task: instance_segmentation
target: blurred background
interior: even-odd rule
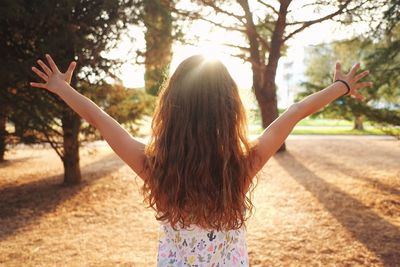
[[[78,65],[71,83],[75,89],[91,99],[120,123],[136,137],[145,142],[151,133],[151,120],[160,87],[182,60],[196,53],[222,60],[237,83],[247,112],[250,137],[254,138],[292,104],[332,83],[335,62],[340,61],[346,73],[356,61],[371,72],[368,78],[375,86],[361,91],[367,101],[360,102],[350,97],[341,97],[320,111],[299,123],[280,152],[288,151],[272,161],[270,174],[283,171],[282,177],[291,177],[298,171],[305,176],[296,182],[312,194],[356,241],[343,234],[343,239],[329,249],[319,241],[310,241],[318,257],[301,249],[303,240],[295,240],[281,245],[298,256],[299,264],[342,264],[400,266],[399,245],[400,208],[399,183],[400,93],[400,3],[395,0],[214,0],[17,0],[2,0],[0,4],[0,162],[0,241],[5,244],[0,251],[0,264],[14,266],[24,260],[36,264],[52,265],[61,262],[62,257],[67,256],[86,264],[99,263],[95,258],[104,256],[109,264],[154,264],[155,243],[135,243],[121,232],[119,238],[134,245],[139,254],[119,248],[122,254],[97,244],[98,235],[77,240],[78,231],[91,231],[80,227],[92,217],[110,222],[109,213],[121,212],[114,226],[134,233],[148,232],[119,218],[131,209],[140,209],[145,225],[152,219],[151,212],[140,207],[139,195],[132,197],[123,187],[131,174],[111,152],[96,129],[83,120],[55,94],[29,87],[29,82],[37,80],[30,68],[46,53],[51,54],[63,72],[73,59]],[[345,166],[335,155],[342,155],[349,163],[337,177],[347,176],[330,182],[339,186],[331,188],[304,165],[312,159],[316,162],[328,155],[339,162],[321,161],[318,169],[323,171],[335,166]],[[257,236],[250,233],[250,249],[254,258],[252,265],[296,264],[280,254],[263,256],[263,252],[256,249]],[[108,200],[110,190],[116,193],[115,205],[97,213],[90,203],[97,194]],[[77,213],[77,221],[52,223],[51,219],[43,219],[48,215],[57,218],[61,208],[73,213],[77,207],[87,207]],[[352,204],[351,211],[341,213],[329,203],[340,203],[343,199]],[[19,237],[17,233],[39,221],[49,225],[41,232],[35,227]],[[349,178],[368,185],[371,190],[382,190],[371,197],[360,197],[371,192],[359,184],[347,184]],[[122,195],[135,199],[137,206],[118,206]],[[347,254],[337,250],[350,242],[360,252]],[[44,239],[59,225],[63,231],[57,234],[61,241]],[[77,251],[92,251],[89,246],[98,246],[93,257],[86,258]],[[316,191],[312,184],[323,190],[327,185],[333,199]],[[331,261],[319,258],[323,254],[314,247],[320,247],[333,257]],[[387,239],[368,237],[370,233],[381,231]],[[99,232],[107,236],[119,232],[112,228]],[[145,239],[157,241],[153,227]],[[267,189],[276,193],[291,187],[284,183],[280,190]],[[365,228],[351,224],[356,217]],[[92,186],[102,178],[101,190]],[[346,185],[356,191],[344,195]],[[58,254],[51,254],[51,244],[58,248]],[[361,215],[354,216],[356,209],[366,211]],[[79,186],[58,188],[58,184]],[[355,166],[359,168],[357,174],[349,169]],[[309,199],[304,201],[305,207],[314,201]],[[271,221],[270,230],[276,226],[276,221]],[[278,220],[284,215],[276,214]]]

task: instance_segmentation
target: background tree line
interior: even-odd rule
[[[69,184],[79,183],[81,179],[79,160],[80,132],[87,139],[95,137],[95,130],[85,123],[56,96],[48,92],[29,88],[28,82],[33,76],[30,69],[39,56],[49,53],[54,55],[57,63],[64,69],[72,58],[79,63],[72,81],[74,88],[91,98],[120,122],[126,124],[134,134],[133,123],[144,114],[151,114],[155,99],[161,85],[167,76],[173,53],[172,49],[174,42],[195,43],[185,36],[185,29],[194,21],[201,20],[221,29],[239,34],[243,39],[224,44],[231,49],[233,55],[251,64],[253,84],[252,89],[260,108],[263,128],[267,127],[278,115],[275,80],[279,61],[286,51],[288,41],[301,32],[319,23],[329,20],[334,20],[346,25],[369,19],[372,26],[375,22],[371,14],[385,12],[385,20],[379,26],[379,38],[363,39],[359,38],[316,48],[311,52],[310,60],[325,67],[313,69],[311,62],[307,72],[308,81],[305,85],[308,93],[324,87],[331,76],[330,63],[334,54],[348,58],[348,65],[354,59],[362,59],[375,74],[373,79],[380,91],[369,91],[372,101],[398,104],[398,94],[399,4],[395,1],[339,0],[335,1],[319,0],[305,2],[297,0],[197,0],[183,6],[180,0],[56,0],[23,0],[19,1],[5,0],[0,5],[0,49],[3,53],[0,66],[0,160],[4,159],[6,144],[14,141],[27,143],[48,142],[64,163],[64,183]],[[127,33],[128,25],[136,25],[143,28],[146,48],[137,52],[137,57],[129,60],[145,65],[145,91],[122,88],[121,83],[109,84],[104,79],[108,76],[116,78],[115,73],[122,62],[105,58],[105,53],[116,46],[121,35]],[[372,119],[398,125],[398,114],[391,108],[381,109],[374,105],[365,105],[361,108],[350,98],[345,100],[341,99],[323,112],[339,115],[346,118],[367,116]],[[313,10],[317,17],[309,20],[295,16],[302,10]],[[15,132],[11,134],[6,131],[7,120],[15,126]],[[363,53],[348,56],[349,48]],[[335,108],[346,104],[346,109]]]
[[[382,127],[388,126],[392,126],[386,131],[390,134],[400,137],[400,129],[394,127],[400,125],[400,66],[400,26],[399,22],[400,14],[400,5],[393,0],[384,11],[384,18],[370,34],[336,42],[317,45],[308,50],[306,62],[307,67],[306,72],[306,82],[303,83],[305,90],[298,95],[298,100],[329,85],[332,81],[332,75],[333,71],[332,67],[337,60],[341,58],[343,66],[348,69],[356,62],[360,62],[367,69],[371,70],[371,74],[369,78],[374,82],[374,86],[368,90],[364,94],[367,98],[365,102],[360,102],[352,98],[344,97],[338,99],[328,106],[312,116],[322,116],[328,118],[342,118],[354,121],[354,129],[360,130],[364,130],[363,123],[366,119]]]

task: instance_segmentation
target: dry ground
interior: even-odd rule
[[[248,247],[251,266],[400,266],[400,142],[393,140],[371,140],[359,137],[352,139],[317,139],[287,140],[288,151],[278,155],[269,161],[261,173],[254,195],[255,213],[248,223]],[[158,227],[151,210],[145,208],[140,193],[140,181],[130,169],[107,147],[81,149],[81,164],[84,180],[82,184],[71,188],[60,186],[62,164],[52,149],[22,148],[8,152],[9,161],[0,165],[0,266],[154,266],[156,258]]]

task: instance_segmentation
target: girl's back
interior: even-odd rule
[[[238,266],[248,266],[248,255],[246,245],[245,229],[243,225],[240,229],[223,231],[207,230],[195,225],[187,228],[173,229],[169,223],[162,223],[160,226],[160,231],[157,262],[158,266]]]

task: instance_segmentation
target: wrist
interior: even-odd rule
[[[345,96],[350,94],[351,89],[349,83],[346,81],[341,79],[337,79],[334,81],[334,85],[336,83],[341,85],[341,87],[345,89],[345,92],[340,96]]]
[[[71,90],[72,88],[66,81],[62,80],[53,85],[53,89],[55,93],[61,97],[67,92]]]

